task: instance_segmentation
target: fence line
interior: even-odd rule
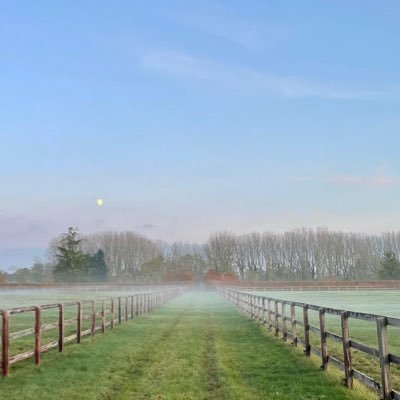
[[[122,291],[129,291],[133,290],[138,291],[143,291],[156,290],[161,288],[178,286],[182,285],[184,286],[188,284],[188,282],[168,282],[168,284],[152,284],[150,285],[130,283],[118,284],[92,284],[88,285],[76,284],[62,285],[32,284],[28,285],[8,284],[0,284],[0,293],[4,291],[12,291],[10,292],[19,291],[52,291],[72,293],[93,292]]]
[[[299,343],[303,345],[307,356],[313,353],[320,357],[322,363],[321,367],[326,370],[329,364],[333,364],[344,371],[346,387],[352,388],[354,378],[374,389],[380,391],[384,400],[394,399],[400,400],[400,393],[394,390],[392,386],[390,371],[390,364],[400,365],[400,356],[390,353],[388,343],[388,326],[400,327],[400,319],[386,316],[323,307],[300,302],[283,300],[244,292],[232,288],[218,287],[219,291],[240,310],[261,323],[267,325],[270,331],[274,329],[275,336],[280,337],[286,341],[290,336],[295,347]],[[349,325],[350,318],[371,322],[376,324],[378,343],[378,349],[366,345],[351,339]],[[381,378],[380,383],[364,373],[353,368],[351,354],[351,349],[356,349],[365,354],[379,359],[380,364]],[[325,320],[326,314],[339,316],[341,321],[341,336],[327,330]],[[343,361],[328,354],[327,338],[342,343]],[[310,345],[310,331],[319,334],[320,340],[320,350]],[[319,316],[319,327],[309,324],[309,310],[317,311]],[[302,308],[302,318],[296,317],[295,307]],[[297,326],[303,327],[303,338],[298,337]],[[286,308],[290,304],[290,317],[286,312]],[[289,321],[290,329],[286,326]],[[279,314],[279,304],[281,309]]]
[[[400,287],[387,287],[365,286],[282,286],[278,287],[272,286],[240,286],[236,285],[234,286],[230,284],[227,287],[237,290],[244,291],[242,290],[251,291],[267,291],[265,290],[274,291],[319,291],[317,292],[326,291],[338,291],[336,292],[345,291],[399,291]],[[222,283],[218,282],[217,281],[217,285]]]
[[[159,287],[155,290],[117,297],[99,298],[91,300],[74,301],[25,307],[11,308],[0,310],[2,321],[1,368],[3,376],[8,376],[11,364],[33,357],[35,365],[41,365],[41,354],[53,348],[58,348],[58,352],[63,352],[65,344],[75,341],[79,344],[84,336],[94,336],[99,331],[105,333],[107,328],[111,329],[125,321],[149,312],[156,308],[161,306],[171,299],[183,293],[188,287],[182,285],[164,288]],[[13,315],[34,312],[34,326],[20,331],[11,332],[11,320]],[[34,335],[34,348],[23,353],[12,356],[10,354],[10,345],[12,341],[29,335]],[[43,332],[58,328],[58,339],[42,346]],[[42,324],[42,315],[44,310],[57,310],[57,322]],[[65,310],[69,307],[75,307],[76,317],[65,320]],[[72,325],[76,325],[76,332],[65,337],[65,328]],[[90,327],[83,331],[83,323],[86,319],[90,321]],[[90,305],[90,314],[84,314],[84,305]],[[101,305],[101,311],[96,312],[96,305]]]

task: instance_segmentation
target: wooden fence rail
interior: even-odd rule
[[[347,387],[352,389],[353,377],[371,388],[380,391],[383,400],[395,399],[400,400],[400,393],[392,388],[390,369],[391,364],[400,365],[400,356],[390,353],[388,343],[388,326],[400,327],[400,319],[373,314],[335,309],[299,302],[289,301],[253,294],[239,290],[225,287],[218,287],[219,291],[232,303],[239,309],[261,323],[267,325],[270,330],[274,330],[275,335],[285,340],[291,336],[293,346],[301,343],[304,347],[304,352],[308,357],[312,352],[321,358],[321,367],[326,370],[329,364],[333,364],[344,371],[344,380]],[[378,338],[377,349],[351,339],[349,325],[349,319],[368,321],[375,324]],[[381,380],[377,381],[366,374],[352,367],[351,349],[355,349],[379,360],[381,373]],[[341,323],[341,336],[327,330],[325,320],[327,314],[339,316]],[[327,338],[342,343],[343,361],[329,355],[327,342]],[[319,318],[319,327],[309,323],[309,310],[317,311]],[[319,348],[310,344],[310,331],[318,334],[320,344]],[[298,337],[297,326],[303,327],[303,338]],[[295,313],[296,307],[302,309],[302,318]],[[290,306],[290,317],[287,311],[287,306]],[[290,331],[286,324],[290,322]]]
[[[236,284],[232,286],[231,282],[225,284],[228,289],[229,288],[240,291],[283,291],[285,292],[290,291],[294,292],[301,291],[312,291],[319,292],[332,291],[336,292],[373,291],[396,291],[400,290],[400,286],[392,287],[366,285],[362,286],[357,286],[323,285],[319,286],[315,285],[309,286],[305,285],[299,286],[293,286],[289,285],[285,286],[259,286],[255,285],[251,286],[242,285],[240,281]],[[222,286],[220,282],[213,282],[217,287]]]
[[[75,341],[79,344],[84,336],[94,336],[98,331],[105,333],[107,328],[112,329],[123,322],[151,311],[161,306],[171,299],[183,293],[188,287],[181,285],[164,288],[158,287],[152,291],[136,293],[132,295],[106,298],[100,298],[92,300],[72,301],[64,303],[47,304],[38,306],[11,308],[0,310],[2,323],[1,336],[1,368],[3,376],[8,376],[11,364],[33,357],[35,365],[41,365],[41,354],[53,348],[58,348],[59,353],[64,351],[64,344]],[[34,327],[11,332],[12,315],[25,313],[34,313]],[[34,348],[23,353],[11,356],[10,349],[11,341],[34,334]],[[42,315],[45,310],[57,310],[57,322],[42,324]],[[43,332],[53,329],[58,329],[57,339],[42,346]],[[71,307],[75,307],[75,318],[65,319],[65,310]],[[65,328],[71,325],[75,327],[75,333],[65,337]],[[86,320],[90,321],[90,329],[83,330],[83,324]],[[84,314],[84,305],[90,306],[90,314]],[[96,305],[101,307],[101,311],[96,312]]]

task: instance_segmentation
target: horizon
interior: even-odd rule
[[[227,231],[239,234],[326,226],[329,230],[375,234],[399,230],[400,163],[399,156],[400,57],[398,49],[400,4],[393,1],[378,4],[353,0],[350,4],[312,1],[306,4],[294,2],[289,6],[262,1],[244,2],[174,1],[159,5],[118,3],[114,8],[91,1],[78,5],[45,1],[38,5],[26,1],[2,6],[2,54],[0,126],[0,268],[24,267],[46,251],[49,241],[71,226],[78,226],[83,235],[106,230],[120,231],[129,230],[163,241],[205,242],[212,232]]]

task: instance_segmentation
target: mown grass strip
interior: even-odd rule
[[[42,366],[35,369],[29,361],[16,366],[10,378],[0,381],[0,396],[2,400],[20,399],[33,400],[62,399],[140,400],[144,399],[167,400],[212,400],[307,399],[358,400],[375,399],[374,395],[365,391],[348,391],[342,385],[338,377],[319,370],[313,362],[299,352],[265,333],[265,328],[242,316],[216,293],[194,293],[185,295],[153,313],[121,326],[107,336],[97,335],[94,341],[87,339],[80,345],[69,346],[64,354],[50,353],[45,355]]]

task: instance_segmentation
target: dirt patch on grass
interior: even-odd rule
[[[210,312],[208,313],[207,324],[206,339],[207,343],[206,347],[204,363],[204,367],[207,371],[207,395],[204,400],[210,400],[215,399],[221,400],[228,399],[224,386],[221,381],[220,376],[220,371],[217,363],[217,359],[215,341],[215,333],[214,324]]]

